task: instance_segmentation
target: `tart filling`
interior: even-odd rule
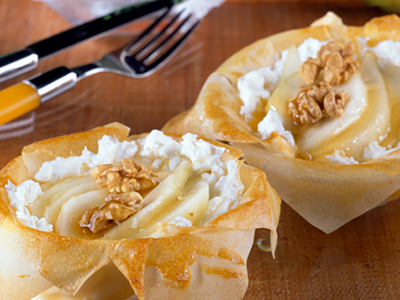
[[[44,162],[32,180],[27,180],[16,187],[9,179],[6,189],[11,205],[16,211],[17,219],[25,225],[42,231],[55,232],[61,235],[84,238],[100,238],[109,239],[148,237],[158,222],[169,223],[181,226],[200,226],[236,207],[242,197],[244,187],[239,176],[240,161],[224,160],[223,156],[227,149],[215,146],[198,138],[193,134],[185,134],[180,142],[154,129],[148,136],[132,141],[119,141],[115,138],[105,135],[98,142],[98,152],[94,153],[85,148],[80,156],[73,156],[66,158],[58,157],[53,160]]]
[[[333,41],[321,41],[309,37],[297,48],[293,47],[282,52],[273,67],[264,67],[250,72],[239,78],[237,86],[243,105],[240,112],[248,123],[257,125],[257,130],[254,134],[264,140],[270,139],[274,133],[283,137],[293,148],[293,155],[304,159],[327,163],[355,164],[380,157],[399,149],[399,128],[396,113],[400,104],[400,94],[397,88],[392,86],[400,74],[397,58],[393,55],[399,48],[400,43],[389,40],[382,41],[373,47],[368,46],[368,39],[357,38],[360,42],[356,47],[352,41],[345,44]],[[281,71],[275,71],[277,63],[285,65]],[[266,69],[271,74],[275,76],[266,76]],[[267,114],[262,118],[262,110]],[[251,85],[258,82],[257,88]]]

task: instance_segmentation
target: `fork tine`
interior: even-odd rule
[[[161,42],[159,46],[150,53],[148,53],[148,55],[142,58],[141,61],[144,62],[156,56],[162,51],[162,47],[171,40],[182,27],[187,21],[191,18],[192,14],[189,14],[174,30],[165,40]]]
[[[126,46],[127,51],[128,51],[138,45],[143,39],[144,38],[146,38],[151,31],[159,24],[170,11],[172,7],[171,5],[163,14],[159,17],[147,28],[127,47]]]
[[[181,11],[175,16],[173,18],[155,37],[139,50],[134,52],[131,56],[136,56],[142,52],[150,48],[168,29],[172,26],[182,13],[184,11]],[[156,26],[152,26],[151,30],[146,30],[146,34],[147,34]]]
[[[201,20],[199,20],[194,24],[193,24],[191,28],[177,41],[162,55],[153,62],[147,66],[147,69],[152,70],[150,69],[154,70],[159,67],[160,67],[168,61],[168,57],[178,50],[180,46],[182,46],[184,42],[191,34],[199,24],[200,24]],[[156,55],[157,55],[162,49],[159,47],[157,51],[151,56]],[[168,38],[168,40],[173,36],[175,32]],[[179,30],[179,29],[183,24],[176,29]]]
[[[142,78],[148,76],[153,73],[167,61],[170,56],[172,56],[191,34],[201,21],[201,19],[189,27],[188,20],[193,17],[190,15],[182,21],[176,22],[183,12],[175,14],[166,26],[162,26],[161,32],[156,32],[156,38],[148,37],[153,40],[149,43],[143,41],[154,29],[167,14],[171,11],[171,7],[168,7],[168,11],[164,13],[151,25],[147,28],[129,44],[113,51],[105,55],[98,61],[73,68],[71,71],[77,75],[78,80],[100,72],[110,72],[134,78]],[[136,48],[142,48],[141,52],[158,38],[161,42],[143,55],[148,57],[137,59],[136,54],[130,54],[135,51],[134,47],[141,42],[147,44],[144,48],[140,46]],[[167,30],[173,26],[172,34],[167,32]],[[182,29],[185,24],[187,28]],[[165,38],[160,36],[165,34]],[[177,26],[174,26],[175,21]],[[182,34],[178,33],[180,30]]]

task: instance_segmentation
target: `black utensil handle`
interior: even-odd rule
[[[10,54],[0,57],[0,82],[2,82],[27,72],[36,68],[38,64],[38,59],[39,59],[37,54],[29,50],[22,50],[20,51],[14,52]]]

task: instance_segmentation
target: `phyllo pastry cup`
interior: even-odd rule
[[[344,26],[340,18],[329,12],[325,17],[314,22],[310,27],[281,33],[255,42],[232,56],[209,76],[193,108],[172,119],[163,128],[164,132],[181,134],[192,132],[212,139],[227,142],[243,151],[246,162],[265,171],[268,180],[284,201],[310,223],[325,232],[330,233],[351,220],[387,201],[395,199],[400,195],[400,78],[400,18],[394,15],[373,19],[363,27]]]
[[[0,288],[3,299],[242,299],[248,284],[246,261],[252,246],[256,227],[270,229],[271,249],[274,254],[277,237],[276,231],[280,212],[280,198],[267,181],[263,172],[244,163],[241,151],[221,143],[203,139],[193,134],[167,136],[160,131],[128,137],[130,129],[116,122],[90,131],[45,140],[25,147],[21,155],[9,163],[0,173]]]

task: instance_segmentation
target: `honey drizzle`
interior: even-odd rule
[[[394,147],[398,144],[400,136],[400,97],[396,98],[392,98],[390,99],[391,105],[391,116],[390,129],[387,135],[387,137],[379,144],[383,147]]]

